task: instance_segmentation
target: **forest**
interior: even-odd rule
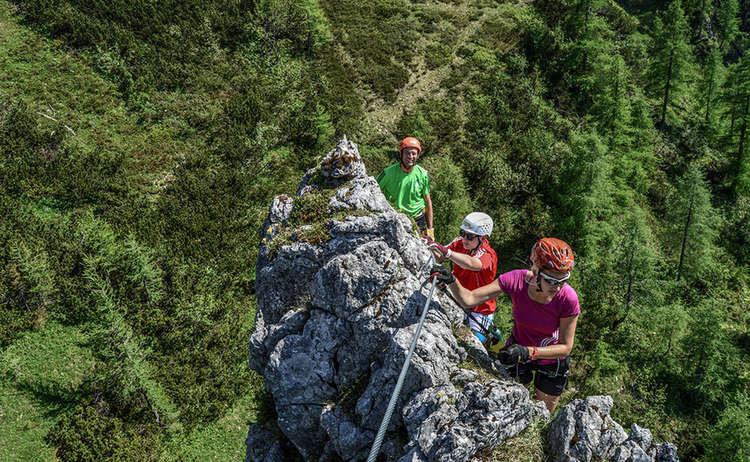
[[[0,405],[0,461],[243,460],[248,424],[267,421],[274,412],[259,376],[248,368],[248,344],[257,303],[254,285],[259,232],[275,194],[293,194],[302,176],[344,135],[357,144],[370,176],[392,163],[401,137],[416,136],[425,148],[419,163],[430,172],[437,240],[453,240],[463,217],[474,209],[488,213],[496,223],[491,239],[502,272],[525,266],[531,244],[544,235],[564,238],[576,252],[577,265],[571,283],[580,296],[582,310],[572,357],[572,377],[560,404],[591,395],[613,395],[613,417],[625,427],[634,422],[651,429],[656,439],[675,443],[681,460],[746,461],[750,458],[750,157],[750,0],[373,0],[365,2],[350,0],[0,0]],[[506,333],[512,324],[508,300],[500,300],[496,322]]]

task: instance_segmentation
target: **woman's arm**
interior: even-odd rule
[[[487,301],[499,295],[502,291],[498,279],[494,279],[493,281],[486,285],[473,290],[469,290],[463,287],[457,280],[449,285],[448,286],[457,301],[466,308],[471,308]]]
[[[536,347],[537,352],[534,359],[551,359],[564,358],[570,355],[573,347],[578,315],[560,319],[559,332],[559,344],[542,347]],[[533,347],[528,347],[530,355],[533,355]]]

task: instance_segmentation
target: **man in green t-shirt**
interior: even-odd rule
[[[429,176],[427,171],[416,163],[422,151],[420,142],[415,137],[407,137],[402,140],[399,147],[398,162],[384,169],[376,178],[380,187],[387,199],[399,209],[414,219],[423,235],[427,235],[434,239],[433,218],[433,211],[430,196]]]

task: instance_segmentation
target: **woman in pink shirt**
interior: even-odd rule
[[[556,238],[542,238],[533,246],[531,253],[532,266],[530,270],[515,270],[502,274],[487,285],[471,290],[464,288],[444,266],[434,266],[432,273],[442,282],[448,285],[456,299],[462,304],[468,307],[476,306],[504,292],[511,296],[514,326],[505,348],[499,352],[499,358],[502,363],[515,366],[514,371],[519,380],[528,388],[533,378],[535,387],[534,398],[544,402],[550,412],[554,410],[567,380],[570,353],[574,344],[575,331],[580,308],[577,294],[566,282],[570,277],[570,272],[574,265],[573,251],[568,244]]]

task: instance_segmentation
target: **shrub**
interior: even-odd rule
[[[62,417],[49,433],[46,440],[57,447],[57,456],[64,461],[88,461],[153,460],[157,459],[160,451],[159,445],[161,441],[160,430],[155,424],[126,423],[106,401],[94,401],[89,403],[80,405],[71,413]],[[131,414],[135,408],[145,412],[141,404],[130,409]],[[120,403],[124,407],[129,407],[137,403]]]
[[[429,157],[422,165],[429,171],[431,186],[431,198],[434,210],[434,225],[436,232],[436,239],[441,242],[449,242],[457,236],[459,226],[464,217],[472,211],[472,201],[468,195],[465,180],[460,169],[452,162],[448,156]]]

